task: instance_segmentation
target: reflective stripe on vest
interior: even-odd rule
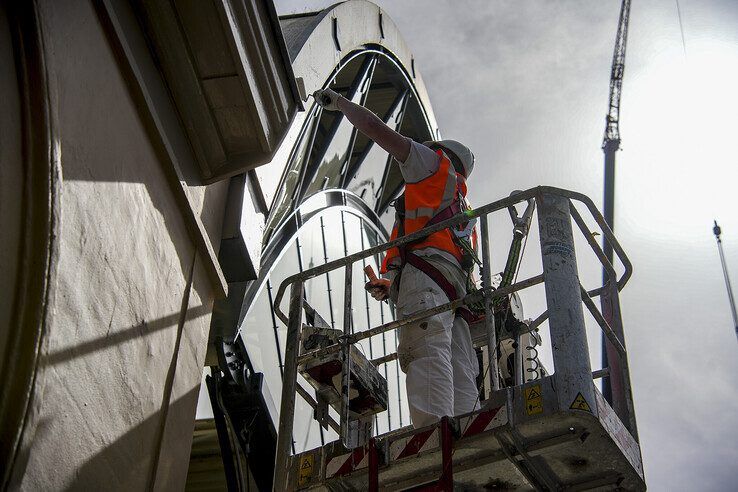
[[[438,213],[453,203],[458,189],[465,197],[467,192],[466,184],[461,175],[457,175],[448,157],[439,149],[436,153],[441,157],[438,170],[430,176],[416,183],[406,183],[404,195],[405,205],[404,235],[408,235],[423,229],[430,220]],[[408,251],[431,247],[453,254],[461,264],[462,253],[454,241],[450,230],[445,229],[434,233],[422,240],[407,246]],[[389,266],[400,254],[398,248],[391,248],[387,253],[382,264],[381,273],[386,273]],[[399,232],[397,217],[389,240],[397,239]]]

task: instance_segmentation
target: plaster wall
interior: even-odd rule
[[[151,123],[147,105],[136,90],[119,45],[111,41],[112,30],[101,10],[108,9],[120,14],[129,3],[104,0],[37,0],[50,87],[50,108],[55,129],[53,145],[60,156],[60,221],[49,315],[30,409],[12,472],[11,489],[32,490],[88,489],[97,490],[180,489],[184,487],[199,388],[214,297],[213,266],[194,237],[189,213],[198,216],[215,252],[219,247],[228,180],[205,186],[182,182],[190,211],[174,191],[168,151],[155,136],[160,129]],[[356,47],[379,43],[394,54],[408,71],[413,58],[390,20],[385,17],[381,37],[378,7],[360,0],[339,5],[323,15],[292,54],[297,74],[303,77],[309,92],[321,86],[339,62]],[[17,93],[13,92],[13,77],[0,74],[1,106],[2,149],[2,197],[13,197],[13,170],[22,168],[20,147],[12,145],[17,131]],[[272,178],[262,190],[246,190],[240,226],[251,253],[259,252],[265,212],[253,196],[264,193],[269,203],[279,180]],[[183,132],[176,118],[159,118],[167,133]],[[415,82],[432,124],[434,120],[419,75]],[[333,43],[331,15],[338,19],[340,48]],[[264,172],[280,176],[282,161],[264,168]],[[8,51],[0,45],[0,60],[5,60]],[[1,213],[14,210],[3,202]],[[0,43],[6,40],[0,27]]]
[[[52,322],[47,332],[30,420],[11,487],[23,490],[100,489],[112,490],[183,489],[186,477],[197,397],[204,360],[214,293],[167,179],[162,149],[156,147],[117,60],[92,2],[40,1],[58,131],[62,173],[59,254]],[[222,199],[217,190],[228,185],[220,183],[210,191],[203,188],[194,191],[203,223],[211,238],[219,238],[222,218]]]

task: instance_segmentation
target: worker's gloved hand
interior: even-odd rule
[[[378,279],[376,280],[370,281],[365,284],[365,289],[371,294],[373,298],[379,301],[386,300],[389,296],[391,282],[386,279]]]
[[[333,90],[329,89],[323,89],[314,92],[313,96],[318,104],[325,109],[332,111],[339,111],[337,104],[341,96]]]

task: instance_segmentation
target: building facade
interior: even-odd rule
[[[197,488],[196,451],[190,443],[216,426],[195,421],[203,369],[210,376],[213,422],[223,418],[217,451],[225,483],[243,488],[266,483],[279,401],[284,328],[272,314],[272,293],[287,275],[384,241],[392,219],[391,203],[403,186],[398,168],[382,150],[355,132],[340,114],[324,112],[299,96],[327,86],[366,106],[404,134],[421,141],[437,136],[437,127],[424,86],[411,53],[391,19],[376,6],[362,0],[343,3],[319,13],[278,19],[271,1],[100,0],[86,1],[0,2],[0,105],[0,220],[2,224],[0,327],[0,466],[3,490],[116,489],[125,490]],[[402,374],[392,363],[384,369],[390,386],[391,408],[375,420],[378,433],[408,424]],[[341,323],[334,306],[344,287],[339,279],[325,277],[307,286],[306,296],[337,329]],[[307,406],[299,406],[294,451],[320,445],[337,437],[311,424]],[[353,324],[359,329],[393,314],[387,304],[374,303],[357,290]],[[387,337],[362,347],[374,358],[396,347],[396,339]]]

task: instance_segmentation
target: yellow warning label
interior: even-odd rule
[[[570,409],[581,410],[586,411],[591,413],[591,408],[581,393],[580,391],[570,406]]]
[[[525,402],[525,406],[527,415],[533,415],[538,414],[543,412],[543,401],[541,389],[541,385],[535,385],[524,389]]]
[[[310,479],[313,475],[314,457],[313,453],[306,456],[303,456],[300,460],[300,467],[298,477],[298,486],[303,486],[309,483]]]

